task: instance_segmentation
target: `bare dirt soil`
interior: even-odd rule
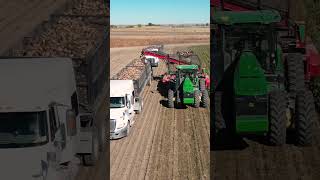
[[[188,107],[185,109],[170,109],[166,107],[166,98],[161,94],[163,89],[159,86],[158,81],[154,80],[150,86],[146,86],[142,95],[144,103],[144,107],[143,112],[135,117],[135,122],[130,132],[130,136],[117,140],[112,140],[110,146],[111,156],[111,179],[197,179],[209,179],[209,109]],[[166,71],[164,63],[161,63],[155,72],[156,76]],[[176,47],[170,48],[171,52],[181,48]],[[170,53],[169,49],[165,51]]]
[[[310,147],[298,147],[289,143],[282,147],[272,147],[255,140],[245,139],[243,143],[247,146],[245,149],[234,150],[214,151],[211,152],[211,179],[222,180],[232,179],[233,180],[245,180],[254,179],[267,180],[271,179],[276,180],[288,179],[293,180],[316,180],[320,179],[320,143],[319,122],[317,122],[314,131],[314,145]]]
[[[119,47],[142,46],[146,46],[151,44],[160,43],[167,44],[190,43],[209,43],[210,31],[209,27],[177,27],[155,26],[145,27],[124,28],[126,27],[118,28],[112,28],[110,34],[110,48]]]

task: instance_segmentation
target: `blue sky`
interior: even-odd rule
[[[111,24],[115,25],[126,24],[145,24],[149,23],[160,24],[173,24],[196,23],[209,23],[210,17],[210,4],[209,0],[110,0],[110,16]]]

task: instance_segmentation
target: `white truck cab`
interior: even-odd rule
[[[159,63],[159,58],[157,57],[146,55],[144,55],[143,58],[144,59],[144,63],[150,63],[151,67],[158,67]]]
[[[134,88],[133,80],[110,80],[110,139],[116,139],[124,137],[129,135],[131,125],[134,123],[133,118],[135,113],[140,113],[142,109],[143,104],[141,99],[136,96]]]
[[[92,142],[92,133],[83,136],[87,141],[80,147],[81,136],[80,121],[81,115],[79,111],[78,100],[72,62],[71,59],[63,58],[26,58],[22,59],[0,59],[0,82],[2,82],[0,97],[0,160],[1,177],[12,180],[21,180],[19,179],[32,180],[44,179],[49,180],[64,179],[66,167],[75,159],[75,155],[80,152],[90,155],[94,153]],[[88,147],[85,149],[78,149],[84,146]]]

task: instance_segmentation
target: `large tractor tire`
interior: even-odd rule
[[[201,99],[200,95],[200,91],[199,90],[195,90],[194,93],[194,106],[195,108],[199,108],[200,106]]]
[[[286,59],[287,75],[287,86],[288,90],[292,97],[295,96],[298,91],[304,90],[305,86],[304,75],[304,69],[303,58],[302,54],[296,53],[292,53],[288,54]]]
[[[276,91],[271,93],[269,97],[269,128],[268,139],[270,144],[278,146],[282,145],[286,143],[286,110],[287,106],[286,93],[282,91]]]
[[[302,90],[304,91],[300,91],[297,93],[296,102],[295,125],[296,139],[298,145],[303,146],[307,146],[312,144],[312,132],[313,122],[315,122],[316,115],[315,106],[313,101],[313,97],[312,93],[308,90]]]
[[[202,105],[202,107],[207,108],[209,105],[209,95],[207,90],[203,90],[202,93],[201,99]]]
[[[200,78],[199,82],[200,90],[201,92],[205,90],[206,90],[205,81],[205,79],[204,78]]]
[[[173,108],[174,106],[174,94],[173,90],[169,89],[168,92],[168,106],[169,108]]]

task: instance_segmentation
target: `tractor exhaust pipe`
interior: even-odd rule
[[[257,0],[257,9],[260,10],[261,10],[261,0]]]

